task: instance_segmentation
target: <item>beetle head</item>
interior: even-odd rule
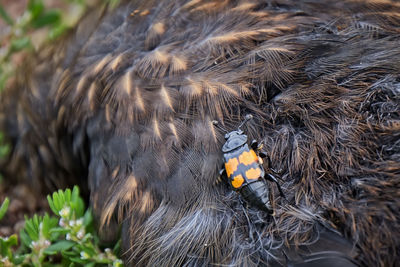
[[[243,133],[243,131],[239,129],[239,130],[229,132],[225,134],[225,140],[228,140],[230,138],[234,138],[235,136],[242,135]]]

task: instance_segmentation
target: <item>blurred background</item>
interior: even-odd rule
[[[117,4],[119,0],[0,0],[0,92],[6,87],[12,83],[16,71],[27,56],[40,50],[44,45],[48,45],[60,38],[67,33],[69,29],[73,28],[86,11],[94,5],[101,4],[108,4],[113,6]],[[36,196],[30,190],[27,185],[22,184],[11,187],[6,184],[0,176],[0,203],[2,203],[6,196],[10,198],[10,202],[7,214],[0,222],[0,236],[8,236],[14,233],[18,233],[24,224],[24,215],[30,216],[35,213],[42,214],[48,210],[47,200]],[[9,151],[9,147],[3,140],[3,135],[0,131],[0,161]]]

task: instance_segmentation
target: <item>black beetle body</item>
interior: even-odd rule
[[[259,159],[254,150],[247,145],[247,136],[238,131],[234,131],[227,134],[227,140],[222,149],[224,161],[224,170],[228,179],[229,183],[234,190],[240,193],[244,200],[249,204],[253,206],[256,206],[264,210],[269,212],[271,211],[268,186],[266,182],[263,178],[265,173],[263,166],[260,164]]]
[[[267,157],[266,153],[261,152],[259,155],[255,152],[261,149],[257,142],[253,140],[250,148],[247,143],[248,139],[247,137],[240,128],[245,122],[253,117],[249,114],[236,131],[229,132],[225,136],[226,141],[222,148],[224,164],[224,168],[221,171],[221,176],[225,176],[233,190],[237,191],[249,205],[257,207],[268,212],[272,212],[269,194],[269,187],[265,178],[266,173],[263,167],[261,157]],[[277,183],[277,181],[271,173],[267,173],[267,179],[271,180]],[[278,190],[282,193],[278,183]]]

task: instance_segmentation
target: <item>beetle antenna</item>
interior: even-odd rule
[[[226,132],[227,133],[229,132],[219,124],[218,121],[214,120],[212,122],[213,126],[214,125],[220,129]]]
[[[245,118],[241,124],[239,125],[238,130],[242,131],[241,130],[241,127],[247,122],[253,118],[254,117],[250,114],[247,114],[245,117]]]

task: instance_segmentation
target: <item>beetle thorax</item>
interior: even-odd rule
[[[225,135],[226,141],[222,148],[223,153],[231,151],[240,147],[247,143],[247,136],[238,131],[233,131]]]

